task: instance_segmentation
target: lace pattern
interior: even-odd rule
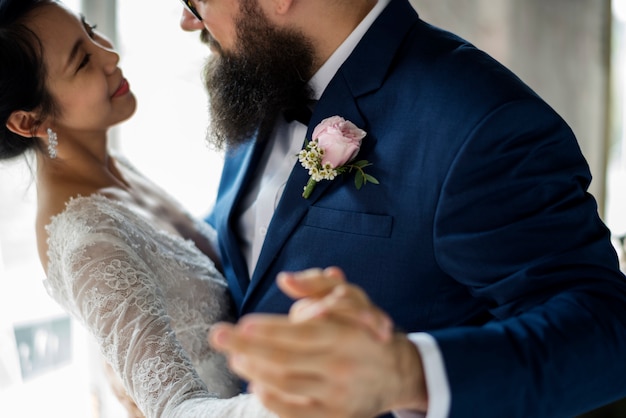
[[[233,396],[239,392],[239,380],[229,372],[224,358],[211,350],[207,340],[208,331],[215,321],[229,320],[231,308],[225,281],[208,257],[201,253],[193,243],[165,231],[121,203],[99,195],[71,199],[65,211],[53,218],[47,228],[49,251],[48,277],[44,284],[49,294],[93,334],[106,357],[143,413],[149,417],[271,417],[252,395]]]

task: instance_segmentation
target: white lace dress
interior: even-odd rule
[[[229,372],[224,357],[212,351],[206,339],[211,325],[217,321],[229,319],[230,305],[225,281],[209,258],[199,251],[193,243],[162,230],[121,203],[99,195],[72,199],[67,205],[65,211],[55,217],[47,228],[49,235],[49,258],[48,277],[45,283],[48,293],[94,335],[104,355],[121,378],[127,391],[147,417],[274,417],[265,411],[254,396],[238,394],[239,380]]]

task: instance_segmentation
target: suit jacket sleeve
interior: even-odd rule
[[[451,416],[464,416],[472,405],[490,405],[489,411],[481,411],[481,417],[511,416],[511,405],[516,405],[517,416],[572,416],[603,392],[618,397],[624,392],[626,367],[623,355],[626,350],[626,298],[624,277],[616,270],[615,252],[610,247],[609,232],[598,217],[594,199],[586,191],[591,176],[568,126],[546,105],[530,99],[504,104],[486,116],[467,138],[450,169],[444,184],[435,219],[436,256],[442,269],[467,287],[473,296],[489,304],[495,319],[480,327],[456,327],[432,332],[442,351],[452,394]],[[616,373],[597,373],[617,368]]]

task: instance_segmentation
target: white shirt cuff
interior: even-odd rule
[[[398,418],[446,418],[449,414],[451,398],[449,385],[442,356],[436,341],[430,334],[424,333],[413,333],[408,335],[408,338],[415,344],[421,356],[424,369],[425,378],[429,400],[429,407],[426,415],[418,412],[404,410],[392,412]]]

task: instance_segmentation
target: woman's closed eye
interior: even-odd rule
[[[86,21],[85,17],[81,15],[81,21],[86,32],[89,37],[94,40],[99,36],[95,31],[97,24],[90,24]],[[85,53],[84,57],[79,64],[76,71],[76,73],[88,65],[91,59],[91,53]]]
[[[81,70],[83,68],[89,63],[91,58],[91,54],[90,53],[86,53],[80,63],[76,71],[77,72]]]

